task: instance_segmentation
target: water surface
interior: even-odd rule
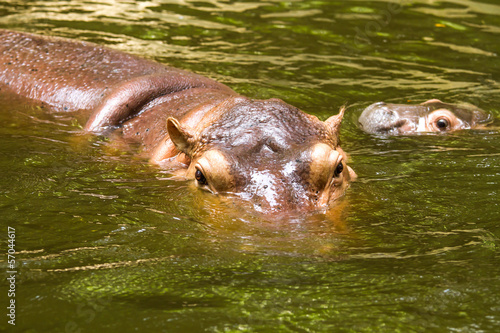
[[[77,114],[51,114],[17,101],[0,98],[0,201],[2,253],[7,253],[7,226],[15,227],[18,277],[16,288],[16,328],[11,327],[4,313],[0,328],[17,332],[497,332],[500,328],[500,134],[497,121],[487,130],[464,131],[446,135],[381,138],[362,133],[355,123],[363,108],[376,101],[418,103],[431,98],[472,103],[492,113],[498,120],[500,7],[495,1],[261,1],[0,1],[0,27],[95,42],[214,78],[253,98],[277,97],[325,120],[344,104],[350,106],[341,133],[343,145],[359,178],[329,214],[275,223],[260,219],[210,195],[198,191],[188,182],[173,181],[169,173],[152,166],[109,138],[78,135],[84,120]],[[7,305],[7,282],[0,289],[3,310]],[[8,266],[3,254],[2,267]]]

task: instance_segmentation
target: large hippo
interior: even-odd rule
[[[84,130],[96,133],[121,132],[124,138],[140,141],[151,162],[166,168],[175,169],[186,179],[192,179],[199,188],[218,194],[241,198],[252,203],[257,211],[273,215],[291,212],[322,211],[343,194],[355,174],[347,164],[347,157],[339,145],[339,129],[343,115],[343,110],[323,122],[278,99],[254,100],[240,95],[224,85],[199,75],[170,67],[94,44],[12,31],[0,30],[0,92],[18,94],[58,112],[88,110],[89,117]]]
[[[381,102],[372,104],[365,109],[358,120],[363,130],[369,133],[375,134],[394,135],[407,135],[425,132],[445,132],[466,129],[476,128],[484,125],[492,121],[492,116],[476,106],[469,104],[448,104],[436,99],[432,99],[418,105],[392,104]]]

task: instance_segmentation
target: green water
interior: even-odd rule
[[[83,119],[77,115],[49,114],[18,102],[0,98],[0,255],[3,280],[0,290],[0,330],[19,332],[496,332],[500,331],[500,142],[498,97],[500,92],[500,5],[494,0],[404,1],[169,1],[13,1],[0,0],[0,27],[92,41],[197,72],[226,83],[239,92],[255,98],[278,97],[324,119],[346,102],[350,107],[342,129],[342,145],[359,177],[329,216],[319,215],[278,224],[260,220],[183,182],[171,180],[168,173],[151,166],[132,152],[105,138],[78,135]],[[491,112],[497,120],[488,130],[393,138],[374,138],[357,129],[356,120],[364,107],[376,101],[419,102],[432,98],[469,102]],[[7,240],[9,227],[15,228],[16,291],[16,326],[8,325]]]

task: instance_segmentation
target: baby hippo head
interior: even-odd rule
[[[361,115],[359,119],[359,123],[364,131],[374,134],[397,135],[404,135],[415,134],[425,132],[446,132],[464,129],[476,128],[489,122],[492,120],[491,115],[471,104],[448,104],[436,99],[433,99],[418,105],[392,104],[381,102],[373,104],[366,108]]]
[[[198,187],[216,194],[235,196],[251,203],[256,211],[264,214],[277,216],[285,214],[324,210],[334,201],[342,195],[355,174],[347,164],[347,156],[339,146],[339,128],[343,115],[343,111],[323,122],[278,99],[262,100],[245,100],[232,106],[206,124],[192,128],[187,128],[171,117],[168,121],[167,127],[170,137],[177,149],[186,154],[189,159],[186,177],[193,180]]]

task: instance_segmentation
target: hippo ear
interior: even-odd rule
[[[171,140],[177,149],[182,152],[188,154],[193,142],[193,135],[183,126],[182,126],[178,120],[170,116],[167,120],[167,131]]]
[[[444,103],[441,100],[437,99],[432,99],[421,103],[421,105],[423,105],[435,103]]]
[[[338,114],[333,116],[332,116],[325,121],[325,124],[336,137],[338,138],[340,129],[340,127],[344,114],[345,110],[345,106],[342,106]]]

